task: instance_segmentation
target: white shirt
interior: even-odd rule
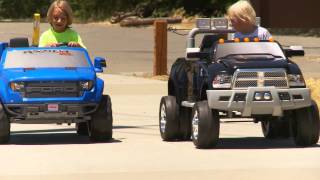
[[[238,39],[248,38],[252,39],[257,37],[261,40],[269,40],[272,36],[267,29],[262,27],[258,26],[255,30],[254,32],[246,34],[240,33],[242,32],[237,32],[234,34],[234,38],[240,38]]]

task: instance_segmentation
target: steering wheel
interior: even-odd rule
[[[61,42],[63,43],[58,43],[57,42],[56,47],[60,47],[64,46],[68,47],[68,42]]]

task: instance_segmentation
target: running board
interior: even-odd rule
[[[181,106],[192,108],[193,108],[193,107],[195,103],[196,102],[183,101],[182,100]]]

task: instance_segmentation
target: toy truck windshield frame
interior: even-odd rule
[[[230,42],[230,43],[217,44],[215,52],[215,59],[217,59],[225,57],[232,54],[233,55],[239,54],[243,55],[248,54],[268,54],[276,57],[280,57],[284,59],[285,59],[285,55],[284,55],[282,50],[278,44],[279,43],[273,42],[248,42],[234,43]]]
[[[74,49],[74,50],[70,49],[66,50],[67,49],[41,49],[11,49],[7,51],[5,58],[4,64],[4,68],[43,68],[52,67],[56,68],[65,67],[90,67],[90,64],[88,63],[86,55],[84,51]]]

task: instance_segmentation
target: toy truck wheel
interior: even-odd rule
[[[93,113],[92,118],[90,122],[90,139],[93,141],[107,141],[112,139],[112,128],[113,120],[112,113],[111,100],[109,96],[107,95],[103,95],[99,105],[97,111]]]
[[[283,138],[289,138],[290,136],[290,127],[289,122],[290,124],[288,117],[284,117],[280,118],[276,117],[269,116],[271,117],[266,117],[262,119],[261,120],[261,126],[264,137],[268,139]]]
[[[294,116],[293,119],[293,125],[292,130],[295,144],[299,146],[309,146],[317,143],[319,139],[319,115],[318,108],[315,102],[312,102],[312,106],[295,110]]]
[[[178,106],[176,102],[176,98],[173,96],[163,96],[160,103],[159,118],[159,126],[161,138],[165,141],[170,141],[178,139],[179,131],[179,120],[177,115],[178,115]]]
[[[193,108],[192,113],[192,138],[194,145],[198,148],[210,148],[216,146],[218,142],[219,138],[220,120],[219,116],[219,112],[216,110],[211,110],[208,105],[208,101],[200,101],[202,102],[197,102]]]
[[[79,122],[81,123],[76,123],[76,130],[78,135],[86,136],[89,135],[88,127],[88,123],[86,122]]]
[[[10,123],[8,118],[3,108],[2,104],[0,104],[0,144],[4,144],[9,142],[10,136]]]
[[[312,141],[315,145],[319,140],[320,131],[320,127],[319,110],[317,104],[315,101],[312,101],[312,112],[314,119],[313,132],[312,130],[313,134],[312,137],[313,137]]]
[[[179,128],[180,134],[180,140],[190,140],[191,136],[191,119],[192,109],[187,107],[184,107],[180,106],[179,109],[179,120],[180,124]]]

